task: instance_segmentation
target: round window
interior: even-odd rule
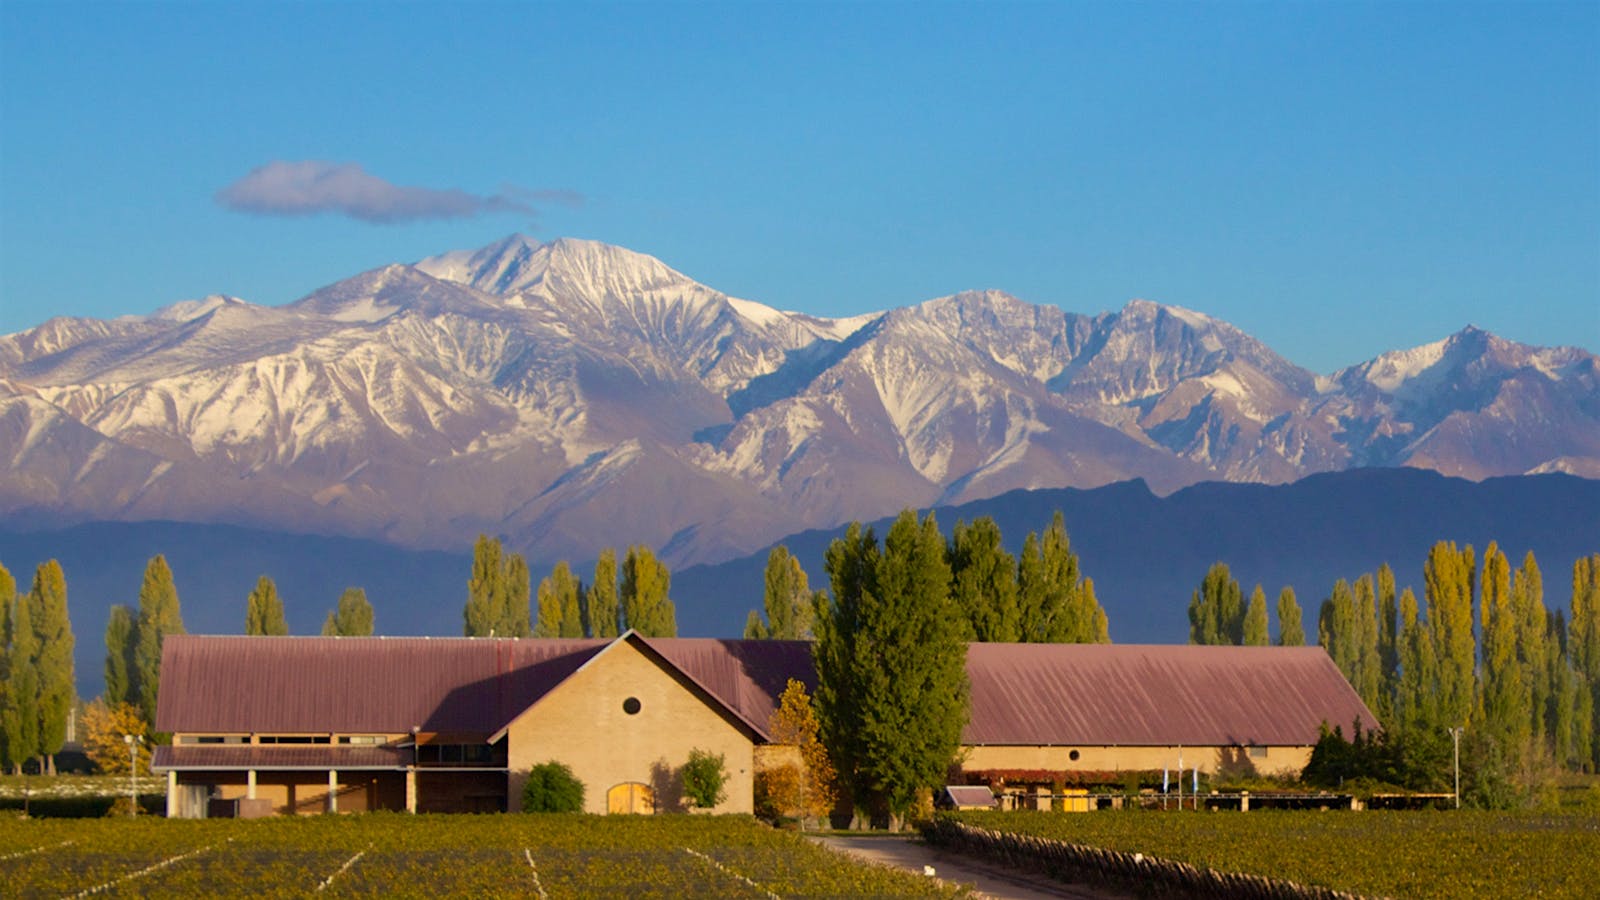
[[[629,697],[623,701],[623,709],[626,714],[631,715],[637,714],[641,708],[641,703],[636,697]]]
[[[1069,759],[1072,761],[1078,761],[1080,757],[1080,752],[1076,749],[1074,749],[1069,752]]]

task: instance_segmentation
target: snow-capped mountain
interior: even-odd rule
[[[1600,375],[1591,352],[1519,346],[1474,329],[1319,379],[1227,323],[1184,309],[1136,300],[1117,312],[1084,317],[987,290],[850,319],[823,319],[726,296],[645,255],[591,241],[508,238],[491,246],[368,271],[278,308],[218,295],[119,320],[57,319],[0,340],[0,514],[50,525],[109,519],[226,522],[458,550],[480,531],[503,535],[538,561],[591,558],[601,546],[648,542],[675,564],[731,558],[798,530],[887,515],[907,505],[965,502],[1018,488],[1089,487],[1139,477],[1162,492],[1207,479],[1283,483],[1313,472],[1407,464],[1470,477],[1557,470],[1600,478]]]

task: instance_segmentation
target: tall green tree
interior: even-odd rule
[[[758,639],[810,639],[813,635],[813,612],[814,600],[808,577],[798,561],[785,546],[781,544],[770,549],[765,571],[763,603],[765,619],[756,611],[752,610],[747,621],[744,637]]]
[[[1356,638],[1358,642],[1356,676],[1353,682],[1365,703],[1378,717],[1382,724],[1391,721],[1392,704],[1385,688],[1381,655],[1377,604],[1372,575],[1363,575],[1355,583]]]
[[[39,681],[36,669],[37,639],[30,614],[30,604],[20,597],[13,601],[10,619],[10,644],[7,655],[8,669],[4,708],[0,710],[0,735],[4,740],[4,754],[14,773],[20,774],[22,764],[42,754],[39,730]]]
[[[1556,756],[1550,737],[1555,715],[1554,685],[1561,662],[1557,638],[1554,634],[1550,615],[1544,604],[1542,574],[1533,553],[1528,551],[1522,565],[1512,573],[1511,598],[1512,615],[1516,618],[1517,644],[1517,661],[1528,696],[1529,724],[1534,752],[1529,763]]]
[[[1393,572],[1388,563],[1379,566],[1377,574],[1377,605],[1378,613],[1377,632],[1378,654],[1380,673],[1380,693],[1384,700],[1382,711],[1375,710],[1386,725],[1392,725],[1394,710],[1393,700],[1398,689],[1399,667],[1399,641],[1398,602]]]
[[[1588,741],[1579,741],[1578,754],[1592,770],[1600,770],[1600,722],[1593,721],[1600,716],[1600,553],[1576,559],[1573,566],[1571,604],[1572,616],[1568,630],[1569,657],[1577,680],[1579,716],[1587,710],[1595,727],[1588,729]]]
[[[1281,589],[1277,605],[1277,611],[1279,626],[1279,636],[1277,642],[1279,646],[1303,646],[1305,642],[1305,633],[1303,623],[1302,611],[1292,587],[1286,586]]]
[[[1257,584],[1252,591],[1243,622],[1242,643],[1247,646],[1267,646],[1270,641],[1270,627],[1266,601],[1264,591],[1261,585]]]
[[[246,623],[245,631],[246,635],[267,636],[284,636],[289,634],[283,604],[272,579],[264,574],[259,576],[257,584],[247,598]]]
[[[104,699],[109,706],[124,704],[132,705],[131,680],[135,662],[134,655],[137,625],[134,613],[127,605],[115,604],[110,609],[105,638],[107,651],[104,669],[105,684]]]
[[[1396,717],[1403,735],[1408,737],[1429,732],[1436,732],[1443,727],[1437,690],[1438,670],[1436,647],[1427,623],[1420,617],[1417,599],[1409,587],[1400,595],[1398,652],[1400,657],[1398,686],[1395,699]]]
[[[870,658],[871,648],[861,646],[868,606],[876,605],[876,568],[879,550],[874,531],[852,521],[843,536],[831,542],[825,553],[825,570],[830,580],[831,598],[823,594],[814,618],[817,637],[812,649],[817,682],[814,698],[822,741],[835,765],[839,787],[851,801],[858,814],[870,803],[870,786],[862,767],[866,752],[859,728],[863,715],[861,703],[865,690],[865,668],[857,660]]]
[[[65,743],[68,721],[76,700],[74,664],[75,637],[72,632],[67,602],[67,589],[64,574],[58,561],[52,559],[38,566],[27,600],[36,638],[37,654],[35,665],[38,682],[39,748],[45,759],[45,774],[55,775],[54,758]]]
[[[1360,693],[1357,671],[1360,659],[1359,625],[1357,619],[1355,593],[1346,579],[1339,579],[1335,584],[1331,594],[1322,603],[1319,614],[1318,625],[1319,644],[1324,648],[1343,674]]]
[[[1109,642],[1106,616],[1094,595],[1092,584],[1081,577],[1078,559],[1071,549],[1062,514],[1058,509],[1042,537],[1030,533],[1024,541],[1023,553],[1018,565],[1019,637],[1024,642],[1075,643]]]
[[[1473,603],[1476,573],[1475,552],[1471,546],[1458,550],[1454,542],[1439,542],[1431,548],[1424,566],[1426,616],[1434,646],[1434,658],[1438,667],[1437,680],[1439,727],[1463,726],[1470,720],[1475,686],[1476,647],[1473,626]]]
[[[504,631],[495,631],[498,635],[521,638],[530,636],[532,632],[532,594],[531,573],[525,558],[519,553],[512,552],[506,557],[505,570],[506,599],[505,616],[502,622]]]
[[[535,637],[579,638],[584,636],[579,603],[580,585],[573,575],[567,562],[563,560],[556,564],[550,575],[541,580],[537,590],[538,617],[534,632]]]
[[[675,609],[669,596],[670,574],[666,566],[657,559],[647,546],[637,545],[629,548],[624,560],[619,600],[621,604],[625,626],[646,637],[676,637]]]
[[[819,621],[816,655],[819,677],[818,710],[827,739],[844,741],[843,754],[854,769],[850,781],[858,807],[881,804],[890,814],[892,828],[910,810],[918,791],[942,782],[957,752],[968,709],[964,640],[949,594],[950,578],[943,537],[932,514],[919,524],[914,512],[906,509],[890,529],[881,552],[856,524],[830,548],[827,562],[836,597]],[[840,705],[841,685],[848,685],[853,696]]]
[[[1190,628],[1189,643],[1204,645],[1236,645],[1242,642],[1243,634],[1244,603],[1241,589],[1237,581],[1233,579],[1227,565],[1219,561],[1211,566],[1199,587],[1193,592],[1188,609]]]
[[[472,566],[468,583],[468,598],[463,610],[465,637],[490,637],[507,617],[509,609],[509,594],[502,548],[500,540],[480,533],[475,542]]]
[[[1496,543],[1491,541],[1483,556],[1479,620],[1482,625],[1480,676],[1475,697],[1474,736],[1489,758],[1478,760],[1476,781],[1500,780],[1511,783],[1522,770],[1531,736],[1531,711],[1528,707],[1529,696],[1518,659],[1517,618],[1512,604],[1509,562]]]
[[[973,640],[984,642],[1014,642],[1022,639],[1021,616],[1019,607],[1018,564],[1015,557],[1003,549],[1001,530],[993,518],[984,515],[968,524],[961,520],[956,523],[948,550],[948,559],[952,572],[952,596],[968,625]]]
[[[343,592],[338,600],[336,609],[329,613],[322,629],[323,636],[371,636],[374,631],[374,611],[362,588],[350,587]]]
[[[7,716],[8,693],[10,686],[10,656],[12,619],[17,597],[16,585],[13,577],[4,565],[0,563],[0,774],[9,769],[12,763],[8,748]]]
[[[615,550],[609,547],[602,550],[596,563],[593,580],[585,594],[584,613],[586,635],[597,638],[616,637],[619,633],[618,577]]]
[[[162,649],[166,635],[185,633],[178,595],[170,568],[162,554],[148,561],[139,595],[134,659],[135,663],[131,673],[131,692],[136,699],[135,705],[147,724],[154,724],[159,690]]]

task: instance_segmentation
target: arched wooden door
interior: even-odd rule
[[[650,787],[642,783],[634,782],[617,784],[607,791],[607,804],[608,814],[652,814],[654,810],[653,794]]]

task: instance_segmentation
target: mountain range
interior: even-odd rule
[[[1392,352],[1324,377],[1300,368],[1225,321],[1139,299],[1114,312],[1083,316],[993,291],[967,292],[878,313],[837,320],[781,311],[701,285],[652,257],[596,242],[509,237],[490,246],[367,271],[279,308],[216,295],[114,320],[59,318],[0,340],[0,517],[38,529],[105,521],[180,521],[371,539],[407,548],[461,551],[479,531],[501,536],[535,562],[591,558],[602,545],[652,544],[673,567],[739,558],[794,532],[887,515],[901,508],[963,504],[1020,489],[1088,488],[1142,478],[1158,495],[1206,481],[1288,484],[1318,472],[1409,466],[1470,479],[1557,472],[1600,478],[1600,359],[1584,349],[1523,346],[1471,327],[1422,347]]]

